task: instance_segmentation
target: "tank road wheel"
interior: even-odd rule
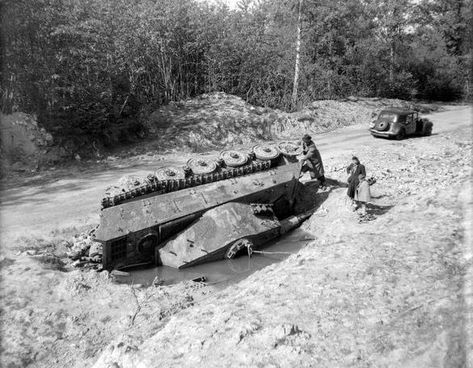
[[[172,167],[161,167],[163,168],[158,168],[155,173],[155,177],[156,176],[158,180],[162,180],[181,179],[185,179],[185,174],[184,169],[180,168]]]
[[[255,155],[257,159],[266,161],[267,160],[271,160],[275,159],[279,157],[280,153],[276,147],[272,145],[269,145],[263,144],[261,145],[257,145],[252,148],[252,150]]]
[[[276,144],[279,151],[280,152],[285,156],[294,157],[299,155],[302,154],[302,145],[299,143],[297,143],[289,141],[282,141]]]
[[[404,129],[401,129],[397,135],[394,137],[398,140],[402,140],[406,138],[406,133]]]
[[[187,166],[191,169],[193,174],[198,175],[205,174],[209,174],[215,171],[217,167],[217,164],[215,160],[210,158],[192,158],[187,162]]]
[[[246,254],[251,257],[253,243],[249,240],[245,238],[243,238],[234,242],[227,250],[225,256],[226,259],[234,259],[237,255]]]
[[[247,163],[248,159],[248,154],[245,153],[241,151],[232,150],[228,150],[226,151],[222,151],[220,154],[220,158],[225,162],[226,166],[233,167],[238,167],[243,165]]]

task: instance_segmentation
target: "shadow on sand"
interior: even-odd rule
[[[395,205],[388,205],[384,206],[378,205],[372,203],[368,203],[367,206],[367,212],[372,215],[379,216],[383,215],[390,211],[394,206]]]
[[[319,182],[317,180],[300,183],[296,200],[296,212],[300,213],[311,210],[315,212],[328,198],[332,191],[337,188],[345,188],[349,186],[346,183],[333,179],[326,178],[326,189],[321,190]]]
[[[333,179],[327,179],[326,180],[327,189],[321,191],[318,181],[309,181],[301,184],[301,188],[297,197],[297,212],[300,212],[312,210],[315,212],[328,198],[332,191],[337,188],[347,188],[349,184]],[[380,205],[372,203],[367,203],[367,213],[375,218],[384,215],[394,207],[394,205]],[[376,197],[371,197],[374,199],[380,199],[386,197],[386,195],[380,195]]]

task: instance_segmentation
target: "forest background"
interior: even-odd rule
[[[242,0],[233,9],[222,3],[191,0],[4,0],[0,3],[1,25],[1,111],[6,114],[18,111],[35,114],[41,124],[56,135],[93,137],[105,144],[113,144],[107,132],[118,126],[134,126],[140,132],[140,121],[160,106],[208,92],[219,91],[238,96],[255,105],[293,111],[314,100],[344,98],[349,96],[376,97],[446,101],[469,100],[472,95],[472,0]]]

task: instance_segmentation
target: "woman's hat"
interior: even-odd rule
[[[303,141],[309,141],[313,138],[309,135],[307,134],[304,134],[304,136],[302,138]]]

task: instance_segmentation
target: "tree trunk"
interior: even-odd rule
[[[389,81],[391,86],[393,85],[394,81],[394,59],[395,55],[394,46],[394,41],[391,41],[390,50],[390,54],[389,73]]]
[[[296,52],[294,79],[292,95],[292,107],[295,108],[297,104],[298,90],[299,75],[300,63],[300,59],[301,37],[301,12],[302,4],[303,0],[299,0],[298,15],[297,31]]]

